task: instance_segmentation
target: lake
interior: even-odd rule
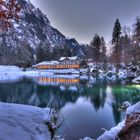
[[[57,76],[48,77],[22,78],[14,81],[10,81],[0,82],[0,101],[4,102],[25,104],[29,105],[38,106],[43,108],[47,106],[53,108],[60,110],[63,115],[65,119],[63,124],[56,133],[59,135],[64,136],[66,140],[77,140],[87,136],[92,138],[96,138],[103,133],[102,127],[103,128],[108,130],[112,127],[119,123],[124,117],[124,113],[118,110],[121,106],[124,101],[129,101],[133,104],[140,101],[140,85],[136,85],[130,84],[128,80],[122,80],[113,78],[111,79],[106,79],[94,78],[91,76],[80,77],[71,75],[55,75]]]

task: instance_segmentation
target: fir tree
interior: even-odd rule
[[[112,44],[119,45],[120,38],[121,34],[121,25],[119,21],[119,19],[117,19],[114,26],[113,30],[112,39]]]
[[[106,72],[107,61],[106,52],[107,52],[106,48],[106,44],[104,38],[105,37],[101,37],[101,61],[102,61],[104,65],[104,69]]]
[[[139,61],[140,61],[140,18],[137,18],[136,20],[134,32],[132,43],[132,50],[133,62],[136,63]]]
[[[105,37],[101,37],[101,52],[104,59],[106,56],[106,44],[104,38]]]
[[[140,18],[138,18],[136,19],[135,28],[135,36],[139,41],[140,39]]]
[[[121,31],[121,25],[119,21],[119,19],[117,19],[114,26],[113,30],[112,39],[112,44],[114,45],[113,52],[113,57],[116,57],[114,58],[116,63],[116,69],[117,67],[116,71],[118,72],[118,68],[120,63],[120,52],[121,50],[120,45]]]
[[[128,36],[126,32],[125,35],[121,36],[121,42],[120,40],[121,48],[121,61],[125,63],[126,64],[130,64],[128,63],[132,62],[132,53],[131,40],[129,36]]]
[[[90,44],[90,45],[93,49],[94,60],[97,62],[101,61],[100,60],[101,44],[101,40],[99,35],[97,34],[96,33],[93,39]]]
[[[38,63],[46,60],[46,53],[43,47],[41,46],[37,48],[36,57],[36,62]]]

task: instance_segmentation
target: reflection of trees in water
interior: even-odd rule
[[[76,100],[77,98],[78,100],[79,95],[76,90],[76,93],[75,91],[71,91],[66,88],[66,90],[61,91],[59,86],[45,86],[37,85],[36,88],[40,101],[41,99],[41,104],[39,106],[43,107],[45,106],[49,106],[54,107],[59,109],[65,105],[67,101],[68,102],[75,102]]]
[[[106,92],[106,86],[98,87],[100,86],[94,86],[96,87],[87,88],[84,92],[86,93],[85,96],[89,97],[91,102],[97,111],[100,107],[103,107],[105,103],[106,95],[105,90]]]
[[[10,83],[0,84],[0,101],[7,102],[36,105],[37,106],[44,107],[48,106],[57,108],[58,109],[62,108],[66,103],[70,102],[75,103],[80,96],[81,96],[91,100],[90,101],[93,105],[96,110],[97,110],[102,107],[103,109],[105,102],[106,104],[106,93],[107,85],[106,81],[99,80],[97,79],[95,83],[90,84],[86,81],[81,81],[77,86],[76,84],[77,90],[78,91],[73,91],[69,89],[69,86],[65,85],[62,86],[66,87],[62,90],[59,85],[57,86],[43,86],[26,79],[24,79],[18,82],[12,83]],[[121,106],[124,101],[128,100],[132,103],[136,103],[140,100],[140,96],[139,92],[140,92],[137,88],[129,86],[113,85],[111,85],[113,96],[112,107],[114,116],[116,123],[120,122],[120,117],[121,115],[119,111],[118,113],[118,108]]]
[[[106,86],[101,87],[97,86],[89,88],[88,89],[86,85],[81,85],[79,86],[78,91],[70,91],[67,87],[66,89],[62,91],[59,86],[45,86],[37,85],[36,87],[36,91],[38,94],[40,101],[41,99],[41,103],[42,104],[38,105],[43,107],[48,105],[49,106],[54,107],[59,109],[63,107],[67,102],[70,102],[75,103],[77,99],[81,96],[87,98],[89,98],[94,107],[95,107],[97,111],[99,108],[104,106],[106,94],[105,95]]]
[[[6,83],[0,84],[0,101],[5,102],[14,103],[29,104],[29,99],[34,91],[34,84],[31,82],[27,80],[26,79],[26,83],[25,80],[22,80],[24,81],[20,81],[15,83],[8,83],[8,84]]]
[[[121,112],[118,111],[118,108],[122,106],[122,104],[124,101],[128,101],[132,103],[133,104],[139,101],[140,101],[140,96],[139,92],[140,94],[140,89],[134,88],[131,86],[124,86],[118,85],[120,86],[115,86],[112,88],[113,92],[114,100],[115,101],[112,105],[113,110],[113,114],[115,119],[116,124],[120,122],[121,120]]]

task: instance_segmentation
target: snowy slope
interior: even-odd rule
[[[40,108],[31,106],[21,105],[13,104],[1,103],[0,101],[0,139],[3,140],[43,140],[50,140],[50,136],[46,125],[43,123],[44,119],[44,117],[48,116],[49,119],[49,110],[48,108],[44,110]]]

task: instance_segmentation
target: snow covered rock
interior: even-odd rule
[[[127,108],[131,106],[131,103],[129,101],[125,101],[124,103],[123,101],[122,109],[126,110]]]
[[[114,140],[119,137],[118,136],[119,133],[125,125],[124,126],[124,121],[120,123],[115,127],[112,128],[108,131],[107,129],[104,133],[104,134],[97,138],[97,140]]]
[[[126,112],[126,116],[124,120],[115,127],[111,128],[108,132],[107,129],[104,134],[97,138],[97,140],[115,140],[119,137],[122,140],[139,140],[140,137],[140,102],[136,103],[135,105],[131,106],[131,105],[128,101],[123,103],[124,106],[127,106]],[[139,127],[139,128],[135,130],[136,127]]]
[[[125,125],[119,134],[120,139],[123,140],[139,140],[140,138],[140,102],[138,102],[138,103],[128,108],[127,107],[126,114]]]
[[[111,77],[116,74],[114,71],[108,71],[106,74],[107,77]]]
[[[92,138],[86,137],[83,139],[79,139],[82,140],[94,140]]]
[[[42,109],[38,107],[29,106],[25,105],[13,104],[4,103],[0,102],[0,139],[3,140],[43,140],[50,140],[50,135],[47,127],[44,123],[43,120],[45,115],[49,117],[49,108],[46,108],[46,110]]]
[[[118,74],[119,78],[127,78],[128,74],[126,69],[120,69]]]
[[[129,115],[135,113],[140,113],[140,100],[139,102],[132,106],[128,107],[126,111],[126,115]]]
[[[140,76],[136,77],[136,78],[132,80],[133,83],[138,84],[140,83]]]

